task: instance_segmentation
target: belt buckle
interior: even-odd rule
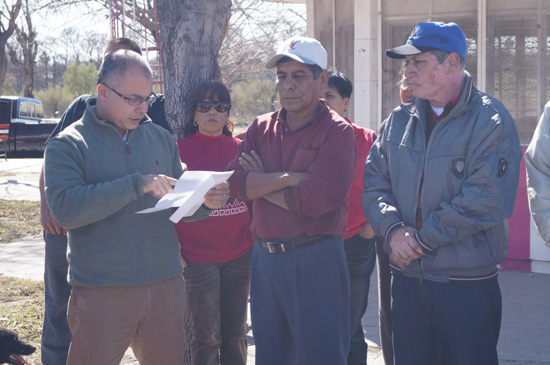
[[[284,253],[286,250],[283,242],[274,242],[268,241],[266,242],[268,250],[271,253]]]

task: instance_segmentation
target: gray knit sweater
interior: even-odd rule
[[[99,119],[94,110],[96,99],[94,95],[87,102],[87,107],[82,119],[68,127],[48,143],[45,155],[45,181],[47,201],[56,220],[68,230],[69,284],[84,286],[139,286],[182,274],[182,269],[179,257],[179,244],[173,223],[168,219],[173,211],[169,210],[148,214],[136,214],[136,212],[154,206],[158,200],[149,194],[142,194],[144,182],[143,175],[158,174],[179,178],[185,167],[181,164],[177,147],[172,137],[166,130],[149,122],[143,122],[135,130],[129,131],[127,142],[122,139],[113,124]],[[203,206],[188,221],[207,217],[211,211]]]

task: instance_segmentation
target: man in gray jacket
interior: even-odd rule
[[[525,162],[527,173],[527,186],[530,210],[536,226],[546,244],[550,249],[550,148],[550,102],[548,102],[541,117],[530,144],[525,153]]]
[[[520,146],[514,121],[504,106],[497,100],[476,90],[469,75],[464,69],[467,44],[462,31],[455,23],[418,23],[405,45],[387,50],[386,54],[392,58],[405,59],[406,72],[415,99],[396,108],[385,122],[366,162],[363,199],[364,212],[377,234],[385,239],[384,249],[389,254],[393,277],[392,286],[392,309],[395,364],[433,364],[439,355],[445,364],[498,364],[496,346],[500,329],[502,303],[496,267],[507,255],[508,239],[507,219],[512,213],[519,176]]]
[[[184,169],[174,140],[166,130],[152,123],[145,113],[154,99],[152,73],[146,61],[134,51],[120,50],[105,57],[98,76],[97,94],[88,98],[82,119],[66,128],[49,142],[45,154],[45,182],[47,203],[57,222],[68,230],[69,283],[72,287],[68,310],[68,321],[72,335],[67,364],[118,364],[130,343],[140,363],[179,364],[183,363],[184,319],[184,287],[177,235],[169,217],[172,212],[168,210],[147,214],[135,214],[144,209],[153,207],[160,198],[171,191]],[[229,190],[226,182],[210,190],[205,196],[205,202],[189,220],[202,219],[225,204]]]

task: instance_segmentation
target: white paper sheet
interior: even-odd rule
[[[175,186],[173,192],[166,195],[160,199],[154,207],[137,212],[141,214],[146,213],[150,213],[171,208],[178,208],[169,219],[173,222],[176,223],[184,217],[192,216],[205,201],[204,196],[211,188],[226,181],[232,175],[233,171],[222,172],[202,171],[185,171],[182,175]]]

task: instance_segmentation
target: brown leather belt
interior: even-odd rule
[[[267,250],[271,253],[283,253],[287,251],[291,251],[297,249],[313,245],[331,237],[326,235],[317,235],[315,236],[310,236],[287,239],[269,239],[257,238],[260,246]]]

